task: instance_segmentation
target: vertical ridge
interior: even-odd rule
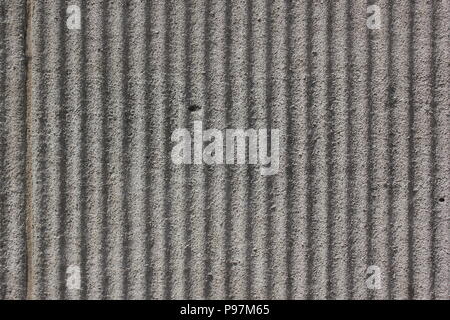
[[[347,219],[348,205],[347,191],[348,187],[347,163],[348,137],[348,106],[349,100],[347,79],[349,75],[346,67],[348,50],[347,32],[346,25],[340,22],[346,20],[348,2],[333,2],[329,10],[329,31],[328,35],[329,51],[329,76],[328,91],[329,121],[328,154],[330,183],[329,184],[329,219],[328,224],[330,237],[329,258],[329,276],[332,280],[329,284],[328,296],[333,299],[348,299],[348,277],[346,276],[348,268],[348,259],[346,247],[348,243]]]
[[[145,117],[146,93],[145,46],[145,3],[139,2],[128,4],[129,11],[125,14],[129,16],[127,28],[128,28],[127,41],[129,41],[128,81],[126,120],[129,126],[127,134],[126,147],[126,153],[128,157],[130,182],[126,194],[129,211],[127,215],[130,232],[129,248],[124,249],[130,251],[128,281],[129,283],[129,299],[143,299],[146,288],[145,278],[141,276],[145,273],[146,266],[145,255],[146,249],[145,245],[147,237],[145,233],[146,225],[146,214],[144,205],[145,195],[145,177],[146,173],[145,162]]]
[[[287,200],[286,196],[287,184],[286,168],[288,164],[286,160],[288,134],[287,129],[288,100],[287,67],[288,60],[286,42],[287,38],[286,29],[287,12],[286,1],[275,1],[271,4],[269,14],[269,19],[273,20],[271,31],[272,43],[272,71],[269,75],[272,82],[271,94],[267,103],[270,104],[271,115],[269,120],[267,129],[270,130],[274,129],[279,130],[280,147],[279,158],[279,167],[277,173],[267,178],[270,179],[271,205],[268,214],[273,215],[272,234],[271,245],[273,248],[273,293],[271,298],[276,299],[286,299],[287,295],[287,250],[286,246],[287,236]]]
[[[250,220],[249,232],[250,244],[247,249],[252,252],[250,254],[250,260],[247,266],[250,270],[249,279],[250,284],[247,285],[249,295],[257,299],[269,299],[267,282],[269,278],[268,253],[269,249],[266,244],[266,240],[269,226],[266,224],[267,202],[268,197],[266,177],[261,175],[259,166],[249,167],[249,192],[248,196],[249,206],[249,214],[247,218]],[[248,65],[248,75],[250,77],[251,89],[247,89],[249,104],[247,122],[250,128],[259,129],[267,128],[266,116],[267,94],[265,90],[267,84],[266,61],[266,44],[267,34],[264,19],[266,16],[266,1],[247,1],[247,7],[249,46],[247,52],[249,64]]]
[[[381,276],[381,287],[372,292],[374,298],[379,299],[387,299],[388,283],[389,276],[387,266],[387,258],[388,245],[387,241],[388,223],[388,151],[388,111],[386,107],[387,97],[385,93],[389,90],[387,81],[388,73],[386,61],[388,61],[387,42],[388,44],[388,25],[385,18],[380,29],[368,29],[368,38],[370,51],[369,60],[371,70],[369,79],[369,122],[369,142],[370,148],[368,156],[368,162],[370,167],[369,180],[369,201],[370,229],[369,236],[370,236],[369,259],[370,265],[374,265],[380,268]],[[388,13],[387,0],[376,2],[380,9],[380,13],[381,17],[388,17]]]
[[[409,133],[408,120],[408,47],[401,44],[408,42],[408,27],[409,5],[405,3],[390,1],[390,12],[389,29],[393,31],[390,35],[390,79],[388,97],[390,136],[389,146],[390,166],[390,203],[391,207],[390,214],[390,225],[389,238],[391,252],[389,256],[391,260],[389,281],[390,285],[390,293],[389,298],[399,299],[408,297],[408,249],[407,245],[408,241],[408,137]]]
[[[413,122],[411,130],[413,131],[412,151],[413,179],[413,217],[412,226],[414,231],[412,237],[414,251],[413,255],[414,259],[412,273],[413,271],[413,298],[418,299],[431,299],[431,289],[431,240],[432,189],[430,188],[432,183],[431,174],[432,167],[431,160],[432,135],[431,130],[431,104],[432,90],[430,80],[432,76],[431,56],[432,52],[432,30],[431,21],[432,13],[431,2],[413,1],[414,18],[413,27],[413,56],[414,70],[411,75],[413,88],[411,107],[414,111],[412,118]]]
[[[327,27],[326,23],[328,16],[328,11],[325,3],[321,3],[313,6],[311,14],[312,18],[311,25],[312,31],[310,50],[310,89],[309,132],[310,156],[309,160],[310,190],[310,223],[308,227],[311,231],[310,253],[311,255],[310,266],[314,272],[311,276],[311,299],[325,299],[327,294],[327,254],[328,250],[327,241],[327,205],[328,201],[327,192],[328,178],[327,173],[326,144],[327,85],[326,80],[326,54],[329,46],[326,44],[327,32]]]
[[[448,78],[449,74],[448,59],[448,40],[447,33],[448,27],[449,1],[432,1],[433,9],[432,17],[433,29],[433,51],[431,61],[433,62],[432,71],[432,126],[433,130],[432,137],[432,159],[434,166],[432,172],[433,177],[432,184],[433,189],[432,194],[433,207],[432,211],[433,215],[432,226],[432,261],[433,293],[432,298],[446,300],[450,295],[450,288],[448,285],[450,277],[448,268],[449,262],[449,230],[448,217],[449,187],[448,177],[450,176],[449,167],[449,150],[448,137],[449,133],[448,106]]]
[[[183,29],[185,21],[185,4],[178,4],[173,1],[169,1],[167,14],[168,24],[167,32],[168,40],[168,50],[166,53],[168,61],[166,92],[168,103],[166,130],[165,142],[170,146],[170,136],[173,130],[184,127],[186,114],[185,99],[184,67],[186,67],[184,47]],[[173,299],[181,299],[186,298],[188,289],[184,271],[186,267],[185,252],[186,248],[177,244],[182,243],[186,243],[186,228],[185,224],[187,217],[187,210],[186,187],[185,183],[186,175],[186,169],[184,165],[176,165],[170,162],[169,167],[169,183],[167,192],[170,200],[168,208],[168,222],[169,256],[169,269],[171,273],[170,283],[172,291],[169,297]],[[168,157],[166,161],[170,161]]]
[[[46,210],[45,202],[46,198],[45,190],[47,182],[45,171],[45,157],[47,150],[46,144],[44,142],[44,133],[46,114],[43,105],[44,97],[42,93],[43,86],[42,75],[42,71],[44,64],[42,53],[44,53],[42,35],[44,8],[42,3],[35,3],[34,17],[32,22],[34,27],[33,36],[36,38],[32,42],[33,61],[32,66],[32,84],[31,99],[34,106],[30,112],[30,135],[32,160],[31,162],[32,176],[31,189],[33,194],[31,208],[32,215],[31,226],[34,225],[32,237],[33,249],[36,254],[31,255],[32,263],[34,267],[30,278],[31,284],[28,286],[33,290],[27,294],[31,299],[44,299],[44,285],[46,282],[45,273],[45,250],[44,243],[46,235],[46,224],[41,213]]]
[[[247,245],[245,229],[246,223],[246,218],[248,214],[247,203],[248,196],[246,187],[247,183],[248,170],[246,166],[226,163],[230,168],[230,175],[229,179],[230,187],[230,205],[228,218],[230,219],[230,241],[227,249],[230,253],[228,264],[228,268],[230,268],[230,287],[231,289],[229,298],[234,299],[244,299],[246,295],[246,287],[244,283],[246,266],[248,262],[246,255]],[[247,68],[246,63],[246,39],[245,29],[247,22],[245,2],[243,2],[238,5],[232,5],[230,9],[230,35],[231,39],[230,44],[230,91],[231,99],[228,114],[228,121],[226,125],[226,129],[246,129],[247,125],[246,116],[246,112],[248,101],[245,82],[247,77],[246,72]],[[226,153],[229,153],[230,141],[225,137],[226,145]]]
[[[49,182],[47,191],[48,197],[46,211],[41,213],[46,217],[48,230],[45,246],[46,264],[42,266],[45,268],[47,273],[46,284],[46,298],[53,299],[59,299],[63,290],[61,285],[63,282],[61,273],[63,261],[62,246],[60,235],[63,231],[61,229],[62,224],[63,196],[62,182],[64,179],[62,168],[63,168],[64,152],[61,142],[64,113],[62,104],[63,94],[61,91],[64,58],[61,46],[62,29],[61,2],[57,5],[44,2],[44,15],[56,17],[55,22],[45,24],[44,32],[48,34],[44,46],[46,53],[45,65],[48,66],[44,90],[46,93],[44,100],[47,115],[45,137],[48,148],[45,159],[47,166],[46,174]]]
[[[82,167],[81,163],[82,151],[81,131],[82,125],[82,110],[83,106],[82,97],[82,83],[80,76],[82,69],[81,63],[82,59],[82,39],[80,31],[71,32],[64,26],[62,26],[65,39],[65,59],[64,63],[66,79],[66,84],[63,98],[65,109],[64,139],[65,159],[62,163],[65,167],[67,177],[64,181],[65,213],[64,223],[65,263],[61,274],[65,276],[62,281],[65,288],[64,295],[64,299],[81,299],[80,290],[66,287],[66,277],[68,277],[68,268],[72,266],[80,268],[81,262],[81,221],[82,185],[80,180]],[[66,20],[64,13],[69,5],[75,2],[66,0],[61,10],[63,14],[62,21]],[[75,4],[79,6],[81,4],[78,0]]]
[[[188,110],[192,110],[186,118],[188,122],[197,121],[202,121],[204,130],[209,129],[205,126],[204,119],[204,112],[207,107],[205,94],[206,90],[205,69],[205,0],[189,0],[186,7],[185,48],[187,57],[186,66],[186,102],[184,107]],[[205,164],[191,166],[188,171],[188,178],[185,182],[189,188],[190,192],[189,197],[189,221],[188,240],[190,253],[189,258],[186,262],[190,270],[189,282],[190,290],[188,298],[192,298],[203,299],[205,291],[205,274],[206,268],[205,264],[206,258],[205,251],[206,247],[205,242],[206,237],[205,212],[205,194],[207,191],[205,187]],[[199,111],[194,111],[195,107],[199,107]]]
[[[368,155],[367,145],[368,137],[367,125],[369,114],[368,115],[367,77],[366,73],[361,72],[368,64],[368,55],[366,23],[366,2],[353,3],[350,9],[350,26],[352,47],[350,54],[351,64],[349,73],[351,86],[349,106],[350,137],[349,146],[350,162],[349,191],[352,199],[350,205],[350,225],[352,226],[349,237],[350,241],[350,258],[352,270],[350,287],[352,291],[351,299],[366,299],[368,294],[365,282],[365,273],[368,266],[368,237],[365,229],[368,223],[368,187],[366,178],[369,170],[367,161]]]
[[[105,173],[106,165],[104,148],[105,134],[105,98],[104,94],[105,80],[105,66],[103,62],[104,36],[104,27],[99,33],[98,26],[105,26],[106,16],[106,4],[95,3],[86,3],[83,11],[86,16],[85,24],[86,32],[86,63],[85,67],[86,85],[86,134],[85,138],[86,148],[86,156],[84,164],[85,186],[85,207],[86,223],[84,231],[86,244],[86,299],[102,299],[105,295],[105,282],[106,278],[103,272],[105,270],[104,243],[105,204],[106,194]]]
[[[108,47],[106,60],[109,67],[107,75],[108,90],[107,103],[107,133],[105,145],[107,168],[107,197],[108,205],[105,212],[108,217],[108,229],[115,231],[107,234],[107,265],[106,274],[108,281],[106,296],[111,299],[124,299],[128,291],[126,282],[127,278],[126,274],[127,264],[124,254],[125,249],[127,224],[126,220],[126,197],[124,193],[125,179],[124,159],[125,137],[125,124],[124,117],[126,104],[124,91],[127,87],[125,73],[127,63],[125,54],[127,47],[125,40],[125,27],[124,3],[116,0],[108,5],[107,25],[112,26],[107,31],[106,37],[110,46]]]
[[[288,126],[289,138],[287,142],[289,175],[288,188],[290,193],[288,203],[289,217],[288,221],[290,238],[288,242],[289,254],[290,277],[289,282],[290,290],[288,298],[297,299],[306,299],[308,292],[308,236],[308,198],[307,173],[308,155],[307,132],[308,124],[307,120],[308,112],[308,47],[309,35],[304,33],[308,32],[307,0],[291,3],[288,32],[290,59],[289,81]]]
[[[228,291],[225,243],[228,236],[226,232],[227,192],[226,182],[227,170],[224,166],[217,166],[213,167],[207,166],[207,186],[209,190],[207,197],[207,233],[208,241],[207,245],[208,259],[206,265],[211,265],[207,270],[207,281],[205,285],[206,297],[212,299],[222,299],[227,297]],[[205,21],[206,37],[205,43],[207,53],[206,57],[207,99],[208,103],[205,109],[205,125],[209,128],[224,128],[226,124],[226,105],[228,88],[226,82],[227,78],[226,53],[226,10],[224,1],[206,0],[206,6],[207,16]]]

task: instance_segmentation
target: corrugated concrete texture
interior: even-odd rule
[[[26,269],[26,217],[27,213],[26,206],[26,72],[25,46],[26,10],[25,1],[14,1],[0,0],[0,7],[0,299],[23,299],[26,295]]]
[[[330,1],[296,0],[173,0],[161,1],[43,0],[1,2],[1,108],[0,297],[40,299],[248,299],[449,299],[449,193],[448,0],[342,0]],[[178,127],[193,130],[194,121],[202,121],[204,129],[278,129],[280,138],[280,165],[277,175],[261,176],[259,165],[177,165],[171,160],[172,134]],[[369,5],[380,7],[381,26],[375,30],[367,27]],[[80,7],[81,28],[72,27],[78,13],[71,5]],[[379,271],[381,281],[370,282]]]

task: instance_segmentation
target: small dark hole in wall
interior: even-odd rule
[[[444,198],[440,198],[439,201],[440,202],[444,202],[446,200]]]
[[[189,111],[191,112],[195,112],[201,109],[201,107],[197,105],[190,105],[188,108]]]

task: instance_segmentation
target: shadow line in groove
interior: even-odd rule
[[[312,132],[313,128],[311,124],[313,103],[312,89],[313,85],[312,72],[313,68],[312,55],[312,37],[313,33],[312,22],[312,14],[307,14],[307,34],[306,38],[307,54],[306,58],[307,62],[306,71],[307,69],[307,95],[306,118],[307,129],[306,162],[306,186],[307,199],[306,210],[307,217],[306,221],[307,239],[307,267],[306,286],[307,290],[306,299],[312,299],[313,295],[312,289],[313,283],[314,262],[313,257],[313,244],[312,240],[313,234],[312,226],[313,202],[312,198],[313,195],[312,190],[314,169],[312,160],[313,148]],[[308,0],[307,5],[306,12],[311,13],[313,9],[313,0]]]
[[[431,267],[432,272],[431,277],[431,299],[437,299],[437,272],[439,272],[438,264],[436,260],[438,256],[437,252],[439,249],[437,240],[439,235],[438,236],[440,217],[438,203],[437,203],[439,196],[436,186],[439,176],[437,152],[438,154],[438,141],[439,137],[438,124],[438,119],[439,115],[438,110],[437,103],[435,99],[437,94],[437,81],[438,73],[437,69],[439,68],[437,61],[438,51],[437,40],[438,36],[437,17],[438,15],[436,1],[432,1],[432,14],[431,18],[432,28],[431,38],[432,43],[431,54],[432,69],[431,92],[431,128],[432,132],[431,137],[431,193],[432,199],[431,222],[432,229],[431,236]]]
[[[231,234],[232,226],[231,219],[232,221],[231,188],[230,184],[231,174],[230,166],[225,166],[225,199],[226,203],[225,232],[225,262],[226,260],[225,269],[225,299],[231,299],[231,275],[230,271],[231,265]],[[231,120],[231,115],[229,111],[232,107],[231,75],[231,39],[232,35],[231,24],[231,0],[226,0],[225,15],[225,87],[225,107],[228,108],[225,112],[225,127],[228,127]]]
[[[25,129],[26,135],[26,193],[25,197],[26,205],[26,282],[26,288],[25,299],[32,299],[33,287],[33,233],[33,217],[32,206],[33,202],[32,193],[32,176],[33,172],[32,167],[32,125],[31,120],[32,110],[32,88],[33,84],[32,79],[32,57],[33,53],[32,40],[32,27],[34,8],[34,0],[27,0],[25,12],[26,23],[24,33],[26,68],[25,76],[26,88],[25,99],[26,109]],[[5,92],[4,89],[5,83],[2,83],[2,88],[1,92]],[[5,35],[4,33],[1,37],[4,44]],[[3,5],[1,10],[4,10]],[[5,57],[1,59],[4,61]],[[1,291],[0,296],[2,296]]]
[[[374,107],[372,82],[374,77],[373,66],[373,35],[370,29],[366,27],[366,36],[368,52],[367,65],[366,88],[368,104],[368,116],[367,123],[368,143],[367,141],[368,148],[367,165],[368,163],[367,172],[367,209],[367,230],[368,240],[367,244],[368,266],[374,264],[374,251],[373,249],[374,245],[373,241],[374,235],[374,227],[373,225],[374,221],[373,217],[374,209],[372,193],[374,176],[374,168],[376,164],[373,159],[374,150],[373,143],[374,142],[373,135],[374,135],[373,128],[373,115]],[[374,299],[374,294],[369,292],[368,297],[370,299]],[[368,0],[366,6],[367,7],[373,3],[373,0]]]
[[[335,87],[333,83],[333,67],[332,63],[333,51],[332,47],[333,25],[333,14],[337,14],[333,10],[333,6],[330,1],[327,1],[326,9],[327,13],[326,28],[326,50],[327,54],[326,71],[327,75],[326,84],[326,90],[325,97],[327,106],[326,115],[326,155],[326,170],[327,174],[326,189],[326,206],[327,250],[326,275],[326,299],[333,299],[333,294],[332,275],[335,267],[333,258],[334,246],[333,246],[336,235],[333,225],[332,217],[334,198],[332,177],[333,177],[336,170],[333,160],[333,141],[335,137],[334,134],[335,113],[333,107],[332,96],[334,93]]]
[[[273,26],[272,19],[272,0],[266,0],[265,3],[266,14],[265,18],[266,26],[265,24],[266,48],[266,89],[266,127],[269,131],[273,122],[272,117],[273,88],[273,83],[272,79],[273,73],[273,37],[272,30]],[[274,182],[273,175],[265,178],[267,182],[266,187],[266,198],[268,205],[266,208],[267,221],[266,226],[267,233],[266,246],[268,251],[267,254],[267,271],[266,296],[269,300],[273,298],[273,293],[274,277],[273,270],[274,266],[273,262],[275,253],[273,252],[274,236],[273,218],[272,215],[273,198],[269,196],[271,191],[273,190]],[[269,137],[272,136],[268,134],[268,151],[271,147]]]
[[[170,164],[167,158],[164,158],[164,199],[163,203],[164,207],[164,243],[165,247],[164,258],[165,264],[164,269],[164,299],[171,299],[172,289],[171,285],[173,277],[170,262],[171,264],[171,249],[170,236],[171,225],[170,218],[171,204],[169,201],[170,186],[169,182],[170,178]],[[168,115],[170,108],[170,102],[168,96],[170,92],[170,59],[169,55],[171,42],[170,35],[171,30],[170,15],[171,15],[168,1],[165,1],[164,6],[164,27],[165,31],[164,40],[164,79],[163,83],[164,90],[163,94],[164,104],[163,116],[166,121],[164,126],[163,147],[162,153],[167,155],[168,147],[168,143],[170,140],[170,119]]]
[[[211,30],[210,26],[212,22],[210,17],[211,15],[211,0],[205,0],[205,23],[204,27],[205,55],[205,86],[204,84],[205,92],[205,99],[206,103],[205,110],[205,122],[207,127],[210,128],[211,106],[211,100],[210,89],[212,81],[211,76],[211,47],[210,43],[211,39]],[[205,271],[207,278],[205,279],[204,294],[204,298],[208,299],[212,299],[212,289],[210,275],[213,275],[212,263],[213,263],[211,246],[212,248],[212,213],[211,206],[207,206],[205,209],[205,246]],[[213,179],[212,169],[208,165],[205,174],[204,192],[208,203],[213,203],[212,189],[213,184],[209,182]]]
[[[145,275],[146,291],[145,295],[146,299],[156,299],[152,295],[152,283],[154,279],[152,279],[153,269],[152,261],[153,257],[151,253],[153,245],[153,240],[151,235],[154,234],[151,217],[153,213],[151,210],[151,204],[155,200],[151,198],[151,193],[149,188],[145,188],[145,198],[144,209],[147,215],[145,220],[146,224],[145,229],[146,234],[145,237],[145,261],[147,264]],[[145,53],[147,57],[145,60],[145,71],[144,69],[146,87],[145,98],[145,106],[150,106],[154,104],[150,99],[150,95],[149,91],[150,85],[149,77],[150,63],[150,51],[152,40],[151,9],[151,5],[145,1]],[[145,143],[146,147],[145,151],[147,167],[145,168],[151,168],[151,138],[152,134],[151,117],[151,113],[146,110],[145,119]],[[145,177],[145,186],[152,186],[151,174],[151,170],[147,169]]]
[[[0,162],[0,181],[5,181],[6,138],[6,111],[5,102],[6,74],[1,71],[0,78]],[[6,266],[6,223],[3,215],[6,215],[6,195],[3,188],[0,191],[0,266]],[[0,299],[5,299],[7,290],[6,275],[6,268],[0,268]],[[29,231],[29,223],[27,220],[27,266],[28,282],[30,278],[31,262],[30,247],[31,249],[31,239]],[[2,23],[0,26],[0,43],[5,44],[6,42],[6,25]],[[6,49],[0,50],[0,61],[5,65],[1,67],[6,68]],[[28,71],[29,67],[29,59],[27,59],[27,99],[30,85],[30,76]],[[0,2],[0,17],[5,17],[5,2]],[[30,161],[29,156],[30,157],[28,135],[27,140],[27,167]],[[30,105],[28,99],[27,102],[27,126],[29,126],[29,119],[28,110]],[[28,202],[27,209],[27,219],[30,219],[30,205]],[[27,194],[31,194],[29,190],[30,185],[28,181],[27,188]],[[29,13],[27,10],[27,24],[29,24]],[[29,174],[31,170],[27,169],[27,179],[29,180]],[[25,49],[28,53],[28,48]],[[27,26],[27,32],[29,27]]]
[[[252,270],[252,267],[254,263],[254,259],[252,253],[252,248],[254,244],[253,234],[252,230],[255,226],[252,225],[252,208],[251,204],[253,191],[254,191],[251,185],[254,186],[255,176],[255,169],[250,165],[247,170],[248,180],[252,183],[246,183],[246,191],[248,198],[245,212],[246,214],[245,230],[247,243],[246,246],[246,252],[247,262],[246,264],[245,299],[252,299],[252,281],[254,281]],[[254,105],[252,93],[252,89],[254,85],[252,77],[253,69],[252,41],[253,29],[252,21],[253,19],[253,6],[251,0],[247,0],[245,4],[246,6],[246,20],[247,18],[246,28],[246,96],[248,100],[246,122],[250,128],[255,128],[254,123],[252,120],[252,113],[251,111]]]
[[[67,294],[65,286],[65,271],[67,267],[67,249],[66,251],[67,221],[66,215],[67,209],[67,195],[66,193],[70,188],[67,178],[67,134],[65,129],[67,126],[67,111],[65,108],[72,106],[67,106],[65,102],[67,91],[65,84],[67,80],[66,59],[66,38],[65,29],[62,23],[65,19],[65,12],[62,2],[58,2],[59,21],[58,30],[58,41],[60,45],[59,49],[61,57],[61,64],[60,66],[63,71],[60,76],[58,86],[61,90],[59,96],[60,117],[59,121],[60,130],[58,140],[60,151],[59,169],[60,171],[60,187],[59,212],[60,219],[59,224],[59,232],[62,236],[58,244],[61,260],[59,267],[59,288],[60,290],[58,298],[65,299],[67,298]]]
[[[80,163],[80,167],[84,168],[87,162],[87,150],[86,146],[87,138],[87,106],[86,108],[87,94],[86,84],[87,76],[86,39],[86,28],[81,28],[80,32],[81,42],[81,99],[82,103],[81,116],[81,131],[80,152],[81,156]],[[80,253],[80,267],[81,279],[87,279],[87,238],[85,230],[87,229],[87,219],[86,215],[87,211],[87,205],[86,201],[87,197],[87,193],[86,189],[87,183],[87,178],[83,169],[80,176],[81,183],[80,197],[81,201],[80,210],[81,214],[80,219],[80,240],[81,244]],[[81,281],[80,296],[81,299],[87,299],[87,281]],[[86,12],[86,0],[81,0],[80,7],[81,12]],[[82,25],[85,26],[87,21],[85,15],[81,15]]]
[[[191,67],[193,63],[191,48],[191,38],[193,31],[191,18],[193,13],[191,0],[186,0],[184,3],[184,52],[185,56],[184,65],[184,99],[184,111],[191,105],[192,93]],[[193,208],[190,205],[184,218],[184,242],[185,246],[183,263],[184,277],[184,297],[187,299],[192,299],[192,265],[196,261],[192,259],[192,222],[191,220],[195,213]],[[183,166],[183,187],[182,185],[183,193],[187,195],[187,199],[193,200],[195,193],[192,188],[187,188],[187,183],[190,181],[194,181],[195,169],[192,165]],[[184,121],[183,127],[190,128],[189,124],[190,116],[183,111]]]
[[[392,272],[394,271],[394,262],[393,258],[395,253],[393,243],[394,245],[393,229],[392,227],[394,223],[394,169],[394,124],[395,90],[392,73],[393,63],[393,57],[394,53],[393,48],[393,37],[392,32],[394,32],[393,17],[393,11],[394,9],[393,0],[389,0],[388,8],[388,30],[392,30],[388,34],[388,45],[387,49],[388,55],[387,68],[388,94],[388,141],[387,146],[388,150],[388,191],[387,195],[388,199],[388,206],[387,210],[388,218],[388,222],[387,231],[388,241],[391,245],[388,248],[387,266],[388,274],[386,275],[387,287],[387,298],[392,299],[393,284],[395,280],[392,276]]]
[[[106,44],[106,35],[107,37],[106,29],[108,25],[107,23],[108,1],[103,1],[101,8],[101,20],[102,26],[101,37],[103,52],[102,50],[101,69],[101,94],[100,98],[101,104],[102,121],[101,128],[101,142],[100,144],[102,149],[101,153],[101,178],[102,182],[101,191],[101,229],[101,269],[106,271],[108,267],[107,260],[107,237],[108,223],[107,225],[108,218],[107,213],[108,201],[107,174],[108,170],[107,165],[107,154],[105,147],[107,140],[107,116],[106,95],[108,89],[106,80],[107,78],[107,66],[105,62],[107,55],[108,47]],[[106,298],[108,294],[108,279],[105,272],[102,272],[101,276],[102,290],[101,288],[102,298]]]
[[[414,78],[415,74],[414,69],[414,29],[415,19],[414,12],[416,0],[411,0],[409,4],[409,28],[408,51],[408,73],[409,79],[408,100],[409,104],[408,121],[409,132],[408,145],[408,271],[409,269],[408,278],[408,299],[414,299],[414,227],[414,159],[414,137],[415,139],[414,124],[415,111],[414,108]]]
[[[352,0],[346,0],[346,22],[345,29],[346,37],[345,41],[346,47],[346,52],[345,56],[346,62],[346,85],[348,94],[346,98],[347,110],[347,131],[346,129],[347,151],[346,168],[345,170],[348,181],[346,193],[346,197],[347,219],[346,224],[347,232],[346,236],[347,250],[347,267],[346,272],[348,299],[353,299],[355,272],[354,255],[351,244],[355,242],[352,238],[352,218],[356,213],[351,201],[354,197],[353,192],[353,182],[355,178],[354,170],[351,169],[354,167],[354,151],[352,146],[351,135],[355,130],[352,119],[352,113],[353,101],[352,97],[354,89],[353,83],[354,79],[354,72],[352,64],[352,53],[354,49],[352,35],[353,16],[351,13],[351,4]]]
[[[130,251],[134,249],[131,244],[130,234],[131,228],[130,208],[129,199],[134,196],[130,194],[131,184],[131,165],[129,157],[131,153],[130,153],[128,148],[129,144],[128,140],[130,123],[131,121],[128,117],[130,108],[129,99],[128,73],[129,67],[129,63],[128,59],[130,56],[130,42],[128,34],[128,12],[129,6],[125,4],[122,17],[123,37],[123,56],[124,54],[123,64],[122,87],[124,91],[124,109],[122,114],[123,118],[122,125],[122,130],[123,134],[121,148],[122,146],[121,162],[122,160],[124,177],[123,184],[124,191],[123,206],[123,213],[124,223],[122,228],[123,236],[123,287],[123,297],[128,300],[130,292],[130,278],[129,271],[132,264]]]
[[[40,106],[39,122],[40,122],[38,130],[39,134],[39,146],[41,146],[42,156],[41,163],[42,167],[40,168],[41,175],[39,181],[41,181],[40,187],[41,195],[39,206],[36,210],[38,212],[36,224],[40,226],[38,233],[40,240],[38,246],[40,252],[42,252],[42,256],[40,261],[41,265],[37,266],[40,278],[36,283],[38,287],[36,299],[48,299],[49,283],[50,283],[48,266],[49,266],[49,252],[47,245],[49,242],[49,230],[52,229],[48,226],[49,222],[48,215],[49,210],[48,202],[48,198],[49,170],[48,151],[50,148],[47,143],[48,135],[46,128],[48,121],[48,117],[49,110],[46,108],[49,94],[46,87],[47,83],[44,81],[43,68],[48,63],[49,57],[46,55],[41,58],[42,64],[38,71],[39,73],[39,83],[44,83],[39,88],[42,93],[39,97],[39,102],[36,104]],[[49,34],[49,25],[44,22],[43,16],[48,15],[42,3],[40,9],[41,18],[39,25],[42,29],[44,34]],[[48,44],[46,37],[44,40],[40,40],[38,45],[44,54],[48,52],[44,51]]]

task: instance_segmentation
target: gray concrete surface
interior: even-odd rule
[[[26,234],[26,144],[26,79],[25,36],[26,16],[25,1],[0,1],[0,8],[0,299],[25,299],[27,288],[26,282],[27,276],[26,259],[27,255]]]
[[[0,5],[0,104],[0,299],[248,299],[449,299],[449,199],[448,0],[395,1],[391,0],[286,1],[196,0],[183,1],[1,0]],[[175,165],[170,159],[172,131],[181,127],[191,128],[195,120],[203,121],[204,128],[276,128],[280,130],[280,171],[274,176],[262,176],[257,165]],[[367,7],[373,3],[381,7],[381,29],[367,29]],[[81,10],[81,30],[67,29],[67,6],[78,5]],[[380,288],[367,287],[367,267],[376,265],[381,273]],[[79,289],[75,287],[73,268],[80,270]]]

